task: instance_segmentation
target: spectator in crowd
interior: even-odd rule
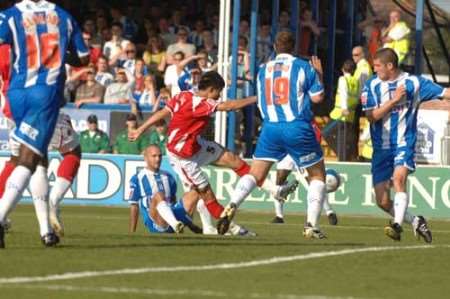
[[[245,85],[246,81],[251,80],[250,71],[250,63],[249,54],[247,50],[248,43],[248,39],[244,36],[240,35],[239,37],[238,50],[238,70],[237,93],[237,98],[243,98],[244,96]],[[230,69],[229,74],[231,77],[231,61],[232,57],[230,55]]]
[[[204,23],[203,19],[197,19],[195,22],[194,26],[194,30],[190,32],[189,40],[195,45],[197,49],[203,46],[203,32],[205,28],[205,21]]]
[[[292,31],[292,29],[290,27],[290,17],[288,12],[286,11],[281,11],[279,16],[278,31]]]
[[[330,133],[325,137],[327,142],[330,147],[337,155],[339,161],[352,161],[356,160],[357,156],[356,150],[357,146],[354,141],[354,130],[353,126],[356,107],[359,101],[358,96],[359,84],[358,80],[353,76],[357,65],[351,60],[346,60],[343,65],[342,70],[343,75],[339,77],[334,109],[330,112],[330,117],[337,122]]]
[[[267,61],[270,57],[270,56],[273,51],[273,45],[271,35],[271,27],[269,23],[263,23],[260,27],[258,31],[257,40],[257,59],[259,63],[263,63]]]
[[[201,48],[201,50],[207,51],[206,52],[208,56],[208,61],[209,61],[214,64],[217,63],[218,59],[218,50],[217,45],[214,39],[214,36],[212,31],[207,29],[208,30],[204,30],[202,36],[203,40],[203,44]]]
[[[399,59],[399,66],[404,61],[409,52],[410,39],[409,41],[410,30],[406,23],[401,20],[401,16],[400,11],[394,10],[390,12],[389,18],[390,22],[388,27],[382,32],[383,47],[393,49],[396,53]]]
[[[172,14],[171,19],[170,30],[174,33],[178,33],[181,27],[187,30],[189,35],[189,28],[183,26],[183,14],[184,10],[179,8],[178,9],[174,9]]]
[[[249,38],[250,34],[250,28],[249,23],[246,19],[242,19],[239,24],[239,35],[243,36],[247,38]]]
[[[157,72],[159,73],[163,73],[166,67],[166,54],[164,45],[163,40],[160,36],[151,36],[148,41],[147,47],[143,54],[143,59],[145,63],[153,73]]]
[[[135,96],[135,98],[139,107],[147,106],[151,106],[153,110],[154,111],[158,110],[159,106],[159,102],[157,97],[156,96],[157,92],[156,87],[154,76],[150,75],[146,75],[144,78],[144,88],[141,94]]]
[[[102,103],[105,92],[105,87],[103,86],[95,80],[95,69],[92,67],[88,67],[87,70],[86,82],[82,84],[78,87],[76,91],[75,104],[77,108],[80,108],[82,105],[92,103]]]
[[[183,52],[184,56],[187,57],[194,55],[196,51],[196,49],[195,45],[188,43],[188,29],[185,27],[179,27],[178,30],[177,35],[177,39],[176,43],[170,44],[167,49],[166,56],[167,61],[170,65],[174,63],[174,57],[175,53],[179,52]]]
[[[93,19],[89,18],[85,20],[83,24],[83,31],[84,33],[88,33],[90,35],[90,39],[88,45],[92,45],[97,48],[101,48],[102,44],[101,36],[96,29],[95,23]],[[83,35],[84,40],[85,39],[86,42],[86,40]]]
[[[167,88],[161,88],[159,93],[158,100],[158,110],[160,107],[164,107],[169,99],[172,97],[169,89]]]
[[[302,12],[300,20],[300,25],[301,27],[299,41],[299,52],[300,56],[310,56],[312,53],[311,44],[312,46],[312,41],[320,35],[320,29],[317,23],[313,20],[313,16],[311,11],[309,8],[305,8]]]
[[[135,63],[134,77],[135,81],[134,88],[134,94],[141,95],[144,89],[144,79],[145,77],[148,73],[146,66],[143,60],[144,59],[138,58]]]
[[[83,153],[102,153],[102,154],[110,152],[110,147],[108,135],[104,132],[98,128],[98,119],[95,114],[91,114],[87,119],[88,125],[88,129],[81,132],[80,137],[80,141],[81,149]]]
[[[108,22],[107,18],[103,15],[98,15],[96,18],[95,24],[96,30],[96,35],[94,36],[98,36],[99,40],[99,42],[102,48],[107,41],[111,39],[111,31],[110,31]],[[107,32],[107,34],[104,33]]]
[[[114,6],[110,8],[110,14],[112,18],[113,22],[120,23],[123,30],[123,35],[125,39],[132,41],[136,37],[137,31],[137,26],[135,22],[134,21],[123,14],[122,11],[127,11],[127,7],[122,7]]]
[[[116,74],[116,82],[111,84],[107,87],[104,99],[104,104],[129,104],[134,103],[133,94],[133,90],[134,82],[133,75],[128,73],[125,69],[119,68]]]
[[[208,53],[206,50],[203,49],[199,51],[197,55],[194,55],[197,57],[197,61],[198,65],[200,68],[202,73],[218,69],[217,68],[217,64],[213,64],[213,61],[209,60]]]
[[[167,127],[166,123],[164,119],[159,120],[155,125],[155,129],[151,132],[150,137],[150,144],[152,144],[156,145],[160,148],[163,155],[166,155],[166,147],[168,139],[166,132],[167,131]]]
[[[151,38],[154,37],[158,36],[157,30],[156,26],[149,17],[145,17],[143,22],[143,26],[140,27],[140,31],[138,33],[137,42],[139,50],[141,50],[145,48]]]
[[[129,41],[122,36],[122,23],[118,22],[114,22],[111,26],[111,32],[112,36],[110,40],[105,43],[103,49],[103,55],[108,58],[110,62],[116,62],[129,42]]]
[[[185,68],[179,78],[178,83],[179,87],[181,91],[185,91],[189,90],[194,92],[195,94],[198,90],[198,84],[200,80],[202,74],[202,70],[201,69],[197,63],[193,63],[189,68]],[[195,57],[197,56],[193,56],[191,57]]]
[[[163,40],[165,45],[169,45],[175,42],[176,40],[176,35],[172,32],[170,31],[169,27],[169,23],[167,19],[168,18],[163,17],[159,19],[158,26],[160,34],[160,36]]]
[[[84,40],[89,49],[90,55],[90,63],[96,64],[100,56],[102,55],[100,47],[92,45],[92,34],[88,32],[83,32],[82,37],[83,35],[83,40]]]
[[[172,95],[173,96],[179,93],[180,91],[178,84],[178,80],[182,70],[178,66],[185,58],[185,56],[183,52],[179,51],[180,52],[176,52],[173,56],[173,64],[168,66],[165,72],[164,78],[164,82],[165,86],[169,89]]]
[[[107,87],[112,83],[114,82],[114,77],[110,71],[109,70],[109,65],[108,60],[105,56],[101,56],[98,60],[97,65],[97,72],[95,77],[96,81],[106,88]]]
[[[126,46],[122,54],[118,59],[118,65],[123,68],[127,70],[129,73],[133,74],[135,73],[135,69],[137,57],[137,51],[135,43],[129,42]],[[115,65],[114,61],[110,61],[110,64]]]
[[[137,155],[141,154],[144,150],[149,144],[149,136],[146,134],[144,134],[134,141],[130,141],[128,138],[128,131],[133,130],[137,128],[137,118],[135,114],[131,113],[127,115],[126,122],[126,128],[118,133],[116,140],[113,147],[113,154],[122,154]]]
[[[383,27],[383,20],[379,17],[375,17],[369,16],[363,21],[358,24],[358,27],[362,32],[366,40],[367,49],[368,53],[368,62],[372,65],[375,55],[378,49],[383,45],[381,36]]]

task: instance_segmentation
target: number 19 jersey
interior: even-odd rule
[[[311,121],[313,117],[311,109],[311,97],[318,95],[323,92],[323,87],[316,72],[310,64],[306,61],[288,54],[278,54],[275,59],[265,64],[261,67],[257,78],[258,104],[263,120],[267,122],[290,122],[298,120]]]
[[[38,2],[25,0],[0,13],[0,43],[6,43],[12,45],[13,60],[10,89],[20,89],[37,85],[58,86],[63,85],[64,77],[64,63],[66,52],[70,46],[81,57],[89,55],[89,51],[82,38],[81,32],[78,26],[71,16],[65,11],[54,4],[43,0]]]

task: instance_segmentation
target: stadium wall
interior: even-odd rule
[[[141,156],[85,154],[77,178],[67,195],[64,204],[77,205],[118,206],[126,206],[129,193],[128,182],[138,169],[145,166]],[[419,166],[416,172],[409,177],[407,186],[410,199],[410,207],[414,213],[421,214],[429,217],[450,218],[450,167],[426,166]],[[335,193],[329,194],[330,202],[339,214],[349,214],[378,215],[382,214],[374,203],[369,163],[333,163],[329,162],[326,167],[335,168],[341,175],[343,179],[342,185]],[[207,166],[204,170],[208,175],[218,198],[224,203],[228,200],[237,180],[236,174],[228,169]],[[273,209],[272,200],[266,191],[255,190],[244,204],[243,208],[251,210],[262,210],[269,211]],[[301,183],[295,194],[291,195],[285,207],[286,211],[291,212],[305,211],[306,181],[301,175],[295,174]],[[54,181],[57,168],[61,159],[57,153],[50,154],[49,168],[50,184]],[[0,168],[8,157],[8,152],[0,152]],[[162,168],[173,173],[168,160],[164,158]],[[23,202],[30,202],[29,192],[25,192]],[[270,173],[270,179],[275,180],[275,170]],[[182,189],[180,184],[178,192],[181,196]]]

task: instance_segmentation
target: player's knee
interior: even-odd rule
[[[396,192],[403,191],[404,191],[405,188],[406,178],[402,176],[394,176],[392,179],[392,183],[393,187]]]
[[[386,199],[382,199],[384,200],[377,200],[377,206],[386,212],[388,212],[388,214],[390,210],[392,205],[391,201]]]

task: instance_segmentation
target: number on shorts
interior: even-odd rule
[[[278,77],[273,80],[273,85],[271,85],[272,81],[271,79],[266,79],[265,84],[266,98],[266,102],[268,106],[275,104],[276,105],[283,105],[289,103],[289,85],[290,87],[289,79],[285,77]],[[272,91],[271,86],[274,86]],[[274,98],[271,97],[274,96]]]

